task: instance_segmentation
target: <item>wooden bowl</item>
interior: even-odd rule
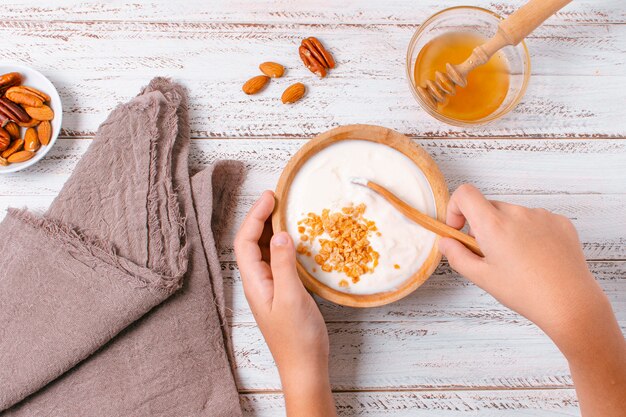
[[[446,209],[449,197],[447,185],[441,172],[433,159],[422,148],[400,133],[380,126],[364,125],[349,125],[336,128],[326,132],[307,142],[289,161],[282,173],[276,188],[276,205],[272,219],[273,231],[287,231],[286,217],[286,204],[291,184],[300,168],[316,153],[329,146],[344,140],[365,140],[389,146],[410,158],[423,172],[431,186],[434,198],[438,220],[445,221]],[[323,298],[338,304],[353,307],[372,307],[384,305],[400,299],[414,291],[426,281],[438,266],[442,256],[437,247],[438,237],[421,268],[398,288],[392,291],[370,294],[349,294],[334,289],[318,281],[298,260],[297,267],[300,278],[307,289]]]

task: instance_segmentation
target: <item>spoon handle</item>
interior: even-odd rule
[[[423,213],[409,205],[382,186],[368,180],[366,186],[380,195],[384,198],[405,216],[426,229],[434,233],[443,237],[448,237],[457,240],[463,244],[474,253],[482,257],[484,256],[477,243],[474,238]]]

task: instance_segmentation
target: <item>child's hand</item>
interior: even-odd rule
[[[611,416],[626,405],[626,345],[607,298],[588,269],[575,228],[567,218],[541,209],[532,209],[496,201],[489,201],[473,186],[463,185],[453,193],[447,209],[447,224],[461,229],[467,221],[485,257],[475,255],[457,241],[443,238],[438,246],[453,268],[492,295],[503,304],[523,315],[538,325],[553,339],[569,360],[583,409],[594,415]]]
[[[466,219],[486,258],[476,256],[459,243],[450,239],[442,239],[439,247],[454,269],[491,294],[503,304],[523,315],[538,325],[550,335],[555,335],[576,320],[580,313],[592,309],[597,303],[606,304],[606,298],[587,267],[576,230],[568,219],[541,209],[532,209],[496,201],[489,201],[472,185],[462,185],[452,195],[447,212],[447,224],[459,229],[464,226]]]
[[[288,234],[284,232],[271,236],[271,226],[267,222],[275,205],[273,193],[266,191],[250,210],[235,239],[235,252],[242,279],[245,294],[254,316],[278,367],[286,398],[288,416],[334,416],[335,412],[328,377],[329,340],[325,323],[315,302],[305,289],[297,274],[294,243]]]

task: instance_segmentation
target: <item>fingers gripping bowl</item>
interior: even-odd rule
[[[436,268],[441,258],[437,245],[437,237],[404,217],[380,197],[364,188],[351,183],[352,177],[364,177],[382,183],[407,202],[441,221],[445,221],[445,212],[449,195],[444,177],[428,153],[405,136],[384,127],[365,125],[351,125],[333,129],[311,140],[294,155],[285,168],[279,180],[275,194],[277,202],[272,221],[274,231],[287,231],[293,238],[297,248],[297,267],[299,275],[307,289],[322,297],[338,304],[356,307],[372,307],[386,304],[405,297],[424,283]]]

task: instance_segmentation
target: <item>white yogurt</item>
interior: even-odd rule
[[[432,217],[437,213],[432,190],[424,174],[414,162],[402,153],[388,146],[364,140],[345,140],[329,146],[312,157],[300,168],[291,185],[287,201],[287,230],[297,244],[300,240],[297,223],[311,212],[319,214],[327,207],[332,213],[350,205],[364,203],[367,207],[363,217],[376,223],[380,236],[373,233],[370,237],[371,247],[380,254],[379,263],[374,272],[363,274],[355,285],[345,274],[334,271],[323,272],[313,259],[320,248],[317,238],[312,247],[312,256],[298,254],[298,260],[316,279],[330,287],[343,292],[358,294],[372,294],[396,289],[422,266],[435,241],[435,235],[409,220],[381,197],[367,188],[351,183],[350,178],[358,177],[373,181],[385,187],[409,204]],[[341,279],[350,282],[347,288],[338,286]]]

